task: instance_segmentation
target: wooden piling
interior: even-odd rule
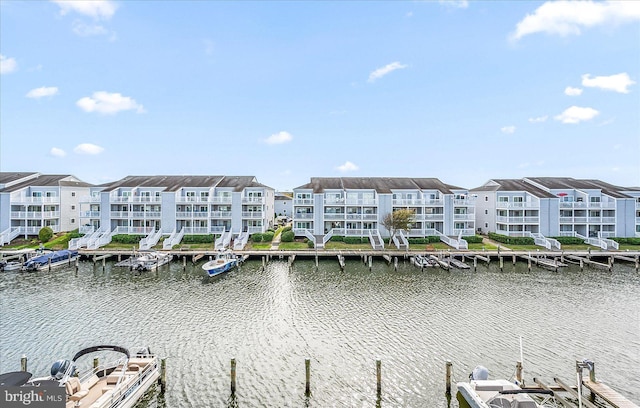
[[[164,357],[160,362],[160,368],[161,372],[159,377],[158,382],[160,386],[160,390],[161,394],[165,394],[166,384],[166,360]]]
[[[236,361],[235,359],[231,359],[231,393],[235,395],[236,389]]]
[[[310,389],[310,359],[308,358],[306,359],[305,360],[305,396],[309,396],[311,392]]]
[[[24,353],[21,357],[21,371],[27,372],[27,366],[28,360],[26,355]]]
[[[638,271],[640,264],[640,258],[637,254],[635,257],[635,270]]]
[[[512,255],[512,264],[515,265],[516,263],[516,255],[514,255],[516,254]]]
[[[93,360],[93,369],[95,370],[99,365],[99,358],[97,357],[96,356]]]
[[[474,257],[473,259],[473,263],[474,271],[476,271],[477,267],[477,257]]]
[[[182,258],[183,262],[183,269],[186,269],[186,257],[184,254]]]
[[[523,365],[521,361],[517,361],[516,364],[516,379],[518,383],[522,387],[524,387],[523,382]]]
[[[584,268],[584,264],[583,259],[580,259],[580,269],[582,272]]]
[[[381,360],[377,359],[379,360],[376,360],[376,386],[378,400],[380,398],[381,394]]]
[[[396,257],[394,257],[394,270],[397,271],[398,269],[398,258]]]
[[[370,272],[372,269],[372,262],[373,256],[370,256],[368,260],[368,265]]]
[[[446,388],[446,395],[450,396],[451,395],[452,383],[451,385],[452,379],[452,371],[453,373],[452,363],[449,359],[446,362],[446,376],[445,380]]]
[[[102,260],[102,267],[103,271],[105,270],[106,266],[106,260],[104,257]]]
[[[51,258],[48,258],[48,271],[51,271]]]
[[[501,255],[499,258],[499,267],[502,272],[503,270],[504,265],[503,258]]]

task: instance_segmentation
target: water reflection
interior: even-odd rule
[[[147,345],[167,359],[168,388],[165,397],[152,392],[140,406],[157,407],[252,406],[391,407],[457,407],[459,402],[444,397],[445,360],[454,361],[454,380],[463,380],[476,364],[488,366],[494,378],[510,378],[520,354],[519,337],[524,339],[525,378],[558,376],[570,380],[575,376],[574,361],[588,357],[596,362],[598,375],[631,399],[640,400],[637,368],[640,364],[640,276],[630,267],[617,264],[613,271],[566,269],[556,272],[536,268],[529,273],[526,264],[506,264],[503,272],[495,264],[479,265],[477,271],[426,269],[422,271],[400,261],[398,271],[378,260],[371,269],[357,260],[347,260],[344,273],[336,261],[322,261],[317,269],[313,260],[298,260],[292,265],[277,259],[263,268],[261,261],[250,261],[226,274],[209,279],[200,264],[174,262],[153,272],[135,273],[125,268],[82,262],[77,273],[74,268],[48,272],[0,274],[0,372],[18,369],[21,354],[27,354],[31,371],[42,375],[58,356],[67,356],[88,345],[110,343],[128,346]],[[229,395],[229,365],[232,358],[237,360],[237,393]],[[311,358],[311,396],[305,396],[305,358]],[[376,394],[376,359],[382,360],[382,392],[379,399]]]

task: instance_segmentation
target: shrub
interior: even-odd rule
[[[610,239],[614,240],[620,244],[635,245],[640,245],[640,238],[636,237],[620,238],[615,237]]]
[[[573,244],[582,244],[585,242],[581,239],[576,237],[555,237],[552,239],[556,239],[560,244],[572,245]]]
[[[495,241],[506,244],[521,245],[534,245],[535,243],[534,239],[529,237],[511,237],[500,234],[489,232],[488,234],[489,238]]]
[[[283,230],[283,232],[287,232],[292,230],[292,228],[289,224],[288,226],[285,226]]]
[[[112,237],[112,242],[124,244],[136,244],[145,236],[139,235],[117,234]]]
[[[286,231],[281,234],[281,241],[284,242],[293,242],[295,237],[295,234],[290,230]]]
[[[330,239],[330,241],[339,242],[344,242],[344,236],[332,236]]]
[[[344,237],[344,238],[343,242],[347,244],[355,244],[368,243],[369,241],[369,239],[364,237]]]
[[[208,235],[185,235],[182,240],[182,243],[187,244],[193,244],[212,243],[215,241],[215,237],[212,233]]]
[[[314,243],[312,241],[308,240],[307,239],[307,244],[308,248],[314,248]]]
[[[273,240],[274,235],[274,231],[270,230],[269,230],[261,235],[264,242],[269,242]]]
[[[437,236],[427,236],[429,237],[417,238],[408,238],[408,242],[411,244],[423,244],[436,243],[440,241],[440,238]]]
[[[467,242],[471,244],[482,243],[482,239],[484,239],[480,236],[474,235],[476,236],[471,236],[463,237],[461,238],[467,241]]]
[[[257,243],[262,242],[263,240],[263,234],[261,233],[255,233],[251,235],[251,238],[252,242]]]
[[[44,226],[46,227],[41,228],[38,235],[39,239],[42,243],[45,243],[52,239],[54,234],[52,228],[48,226]]]

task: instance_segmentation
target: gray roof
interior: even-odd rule
[[[0,172],[0,185],[2,185],[13,182],[19,181],[20,179],[34,175],[37,172]]]
[[[159,188],[163,191],[171,192],[186,187],[202,188],[221,187],[232,187],[236,191],[241,191],[247,187],[261,187],[270,188],[257,182],[254,176],[212,176],[193,175],[189,176],[129,176],[115,182],[103,185],[104,191],[109,192],[121,187],[132,188],[136,187]]]
[[[327,190],[374,190],[381,194],[389,194],[394,190],[438,190],[445,194],[452,194],[451,189],[461,189],[458,187],[448,185],[435,178],[412,178],[390,177],[355,177],[327,178],[313,177],[309,183],[296,188],[296,190],[305,189],[311,189],[315,193],[322,193]]]
[[[528,177],[528,179],[549,189],[566,189],[589,190],[591,189],[600,190],[605,194],[615,198],[628,198],[631,197],[621,192],[626,189],[623,187],[615,186],[599,180],[593,179],[579,179],[556,177]]]
[[[0,191],[5,192],[12,192],[20,190],[29,187],[58,187],[62,185],[63,179],[73,176],[67,175],[38,175],[38,176],[10,186],[5,188]]]
[[[539,198],[555,198],[556,196],[544,190],[522,180],[518,179],[492,179],[484,185],[470,190],[471,192],[492,191],[527,192]],[[497,183],[496,185],[489,184],[492,182]]]

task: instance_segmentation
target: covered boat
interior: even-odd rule
[[[23,270],[28,271],[46,270],[50,267],[52,268],[67,265],[76,260],[78,256],[78,251],[72,250],[59,250],[45,253],[31,258],[25,262],[22,268]]]

